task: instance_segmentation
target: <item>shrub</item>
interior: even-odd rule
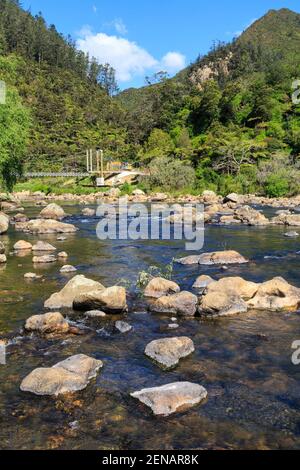
[[[160,188],[166,191],[180,190],[194,185],[195,181],[195,172],[192,167],[178,160],[164,157],[165,158],[158,158],[152,161],[149,167],[150,176],[145,181],[151,189],[156,188]]]

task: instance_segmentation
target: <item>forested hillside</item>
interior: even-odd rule
[[[208,55],[199,58],[188,68],[169,81],[164,77],[160,83],[138,90],[129,90],[122,93],[118,99],[127,110],[128,129],[136,138],[136,144],[142,146],[140,156],[145,159],[176,157],[191,163],[196,171],[196,184],[198,188],[211,187],[222,192],[233,190],[242,192],[259,191],[274,196],[299,192],[300,182],[298,163],[300,148],[300,130],[299,107],[292,103],[292,83],[300,75],[300,15],[289,10],[284,9],[277,11],[273,10],[257,21],[231,44],[214,44]]]
[[[17,0],[0,0],[0,77],[7,85],[7,103],[0,106],[0,171],[4,180],[10,187],[23,167],[34,170],[57,170],[68,165],[79,165],[87,147],[101,147],[112,157],[149,166],[152,176],[147,182],[148,187],[169,190],[199,191],[210,188],[222,192],[257,192],[275,196],[294,194],[300,191],[300,107],[292,102],[292,84],[300,75],[300,15],[286,9],[270,11],[230,44],[214,44],[211,51],[170,80],[163,72],[149,78],[147,87],[118,92],[114,71],[108,64],[98,64],[96,60],[77,50],[74,41],[59,34],[53,25],[47,26],[41,15],[35,17],[22,9]]]
[[[35,17],[21,9],[17,0],[0,0],[0,79],[7,84],[7,97],[6,104],[0,106],[1,131],[0,140],[0,155],[1,171],[9,183],[13,181],[22,161],[27,168],[35,170],[47,169],[58,170],[65,164],[84,161],[77,156],[84,155],[87,147],[97,147],[101,144],[114,154],[121,145],[124,151],[125,131],[122,125],[122,109],[110,96],[116,92],[116,86],[113,69],[107,65],[98,64],[96,60],[77,50],[71,38],[63,38],[52,25],[48,27],[41,15]]]

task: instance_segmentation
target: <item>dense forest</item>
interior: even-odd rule
[[[300,107],[292,101],[292,84],[300,74],[300,15],[286,9],[270,11],[230,44],[216,43],[207,55],[199,58],[186,69],[170,80],[163,72],[147,78],[147,86],[119,93],[113,69],[107,64],[100,64],[94,59],[77,50],[73,40],[58,33],[53,25],[48,26],[40,14],[35,17],[23,10],[17,0],[0,0],[0,77],[7,85],[6,105],[0,105],[0,169],[3,181],[10,187],[24,168],[57,170],[68,165],[81,165],[86,147],[103,147],[111,157],[134,162],[150,168],[151,177],[143,184],[149,187],[194,192],[209,188],[222,193],[234,191],[266,194],[273,197],[298,193],[300,189]]]

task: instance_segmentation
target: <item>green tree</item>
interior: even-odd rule
[[[22,159],[26,152],[29,128],[30,124],[29,112],[22,104],[19,95],[15,90],[8,88],[6,96],[6,104],[0,104],[0,176],[2,185],[7,189],[11,190],[22,170]]]
[[[160,129],[153,129],[145,145],[145,146],[142,158],[150,161],[156,158],[161,158],[170,156],[174,151],[175,146],[169,134]]]

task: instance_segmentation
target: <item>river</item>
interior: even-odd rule
[[[33,236],[15,232],[13,228],[0,239],[9,245],[11,251],[15,242],[22,239],[32,242],[38,239],[47,241],[69,254],[68,264],[74,265],[78,272],[107,286],[122,284],[128,289],[130,310],[125,319],[134,327],[130,333],[120,334],[113,325],[121,317],[109,316],[103,319],[84,321],[80,315],[67,311],[68,318],[86,328],[84,335],[60,339],[49,339],[18,335],[28,316],[44,312],[43,303],[54,292],[60,290],[73,275],[61,275],[58,270],[65,263],[59,262],[33,270],[31,254],[25,256],[9,255],[7,265],[0,270],[0,334],[13,338],[7,350],[7,364],[0,367],[0,449],[100,449],[107,450],[148,449],[300,449],[300,367],[292,364],[292,343],[300,338],[300,313],[249,312],[242,315],[211,321],[196,319],[179,319],[179,330],[169,331],[170,316],[150,314],[136,286],[137,274],[153,265],[164,270],[173,259],[193,253],[186,253],[184,241],[99,241],[96,236],[96,219],[82,216],[80,206],[65,204],[65,211],[70,215],[66,221],[75,224],[80,230],[75,235],[66,235],[66,241],[57,241],[57,236]],[[228,249],[233,249],[252,260],[249,264],[231,267],[225,272],[218,266],[210,267],[174,265],[173,279],[185,290],[191,290],[197,275],[208,274],[216,279],[226,276],[240,276],[260,283],[279,275],[300,288],[300,245],[298,240],[284,237],[285,227],[223,227],[210,225],[205,228],[205,252]],[[104,366],[97,378],[84,391],[72,396],[55,398],[39,397],[21,392],[19,388],[22,379],[36,367],[50,366],[79,352],[103,360]],[[131,398],[129,394],[142,388],[162,385],[177,381],[188,381],[202,384],[208,390],[208,399],[205,403],[186,412],[165,418],[154,417],[149,410]],[[163,372],[144,355],[145,346],[154,339],[174,336],[189,336],[194,342],[196,351],[171,372]],[[28,283],[23,277],[28,271],[43,275],[43,280]],[[28,216],[36,216],[40,209],[28,205],[25,211]]]

